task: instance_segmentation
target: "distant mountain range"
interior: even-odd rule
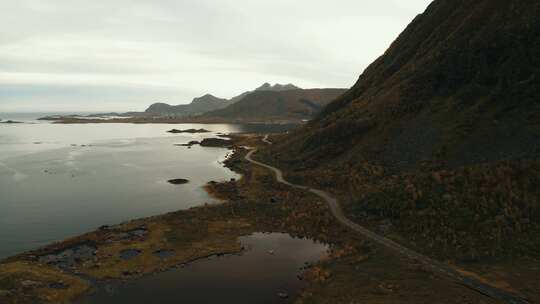
[[[296,123],[311,119],[321,112],[326,105],[346,91],[346,89],[302,89],[292,84],[274,84],[265,83],[252,91],[248,91],[229,99],[219,98],[210,94],[193,99],[190,104],[172,105],[165,103],[154,103],[143,112],[107,113],[84,116],[78,115],[56,115],[39,118],[43,120],[49,120],[61,123],[98,123],[109,122],[157,123],[161,122],[190,123],[263,122]]]
[[[144,113],[155,116],[171,116],[180,117],[201,115],[207,112],[225,108],[241,100],[253,92],[266,91],[271,92],[275,92],[301,89],[291,84],[282,85],[278,84],[273,85],[266,83],[252,91],[248,91],[241,94],[230,99],[225,99],[216,97],[210,94],[207,94],[201,97],[195,98],[193,100],[190,104],[180,105],[171,105],[164,103],[156,103],[151,105]]]

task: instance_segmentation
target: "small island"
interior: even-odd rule
[[[198,133],[207,133],[211,132],[211,131],[204,129],[195,129],[191,128],[193,129],[178,130],[180,129],[172,129],[166,132],[175,134],[180,133],[189,133],[193,134]]]
[[[189,180],[180,178],[176,179],[174,179],[168,180],[168,183],[175,185],[180,185],[189,183]]]
[[[175,144],[175,146],[190,147],[195,145],[199,145],[203,147],[214,147],[227,148],[231,148],[233,145],[233,140],[220,138],[206,138],[201,141],[196,141],[194,140],[187,143],[181,144]]]
[[[204,147],[225,147],[227,148],[232,147],[233,143],[233,141],[219,138],[204,138],[200,143],[201,146]]]
[[[175,146],[192,147],[190,146],[196,145],[201,143],[198,141],[190,141],[190,142],[182,144],[175,144]]]

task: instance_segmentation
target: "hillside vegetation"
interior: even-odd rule
[[[330,189],[336,189],[347,203],[348,212],[359,221],[390,227],[389,232],[424,250],[443,256],[467,259],[505,254],[540,254],[539,234],[540,214],[540,163],[540,1],[530,0],[435,0],[422,15],[417,16],[385,53],[366,69],[352,88],[327,106],[317,118],[306,126],[290,134],[274,138],[275,145],[263,152],[262,157],[288,170],[290,177]]]

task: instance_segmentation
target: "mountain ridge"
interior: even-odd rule
[[[296,89],[277,91],[259,90],[246,95],[243,99],[225,108],[205,113],[200,117],[205,118],[217,118],[237,120],[241,121],[252,120],[266,121],[271,120],[307,120],[311,119],[317,114],[330,102],[346,91],[345,89],[340,89],[330,88],[328,89]]]
[[[216,97],[210,94],[206,94],[200,97],[194,98],[190,104],[178,105],[170,105],[166,103],[155,103],[149,106],[145,111],[146,114],[155,115],[170,115],[187,116],[201,114],[209,110],[217,109],[225,107],[230,104],[228,100]]]
[[[280,91],[297,89],[301,89],[293,84],[284,84],[284,85],[277,83],[273,85],[267,82],[252,91],[247,91],[241,94],[228,99],[216,97],[213,95],[208,93],[200,97],[194,98],[190,104],[172,105],[161,102],[150,105],[145,111],[146,114],[153,115],[159,115],[188,116],[200,115],[207,112],[220,109],[225,108],[241,100],[248,95],[254,92],[261,91]]]
[[[316,152],[318,144],[336,138],[327,138],[326,134],[332,133],[329,127],[340,128],[338,124],[344,124],[344,128],[358,131],[341,137],[346,145],[376,132],[378,137],[384,136],[391,142],[380,143],[376,149],[372,146],[372,155],[388,148],[387,144],[398,145],[397,138],[392,132],[403,132],[402,122],[425,120],[424,126],[418,126],[418,132],[427,133],[425,129],[436,126],[436,142],[443,143],[447,139],[462,143],[462,138],[457,134],[461,128],[489,132],[496,131],[497,136],[489,136],[492,142],[501,142],[500,135],[510,142],[515,138],[506,134],[496,126],[514,118],[524,125],[532,126],[538,124],[538,100],[540,84],[538,56],[535,51],[539,51],[540,22],[533,18],[538,12],[539,4],[532,1],[517,2],[477,1],[460,0],[456,2],[434,1],[423,14],[419,15],[380,58],[367,68],[353,87],[337,100],[329,104],[309,126],[296,133],[304,137],[300,150]],[[522,144],[520,148],[532,156],[540,144],[533,134],[515,122],[506,125],[524,137],[523,142],[534,142],[533,149]],[[486,144],[479,134],[460,134],[466,137],[476,136],[470,145],[477,149]],[[506,33],[497,25],[510,18],[519,18],[513,27],[506,25]],[[426,158],[433,156],[442,146],[426,145]],[[535,8],[524,14],[511,14],[513,6],[524,11],[531,7]],[[414,168],[421,160],[416,151],[411,151],[419,157],[408,161]],[[522,50],[524,43],[529,40],[536,41],[531,48]],[[468,162],[452,159],[453,166],[459,166]],[[512,155],[519,155],[508,145],[504,148]],[[495,14],[491,19],[481,18],[486,14]],[[498,13],[501,5],[507,13]],[[516,109],[529,114],[520,116]],[[446,116],[453,112],[456,116],[450,119]],[[494,155],[488,158],[496,160],[498,156]],[[483,131],[480,122],[486,125]],[[475,140],[483,143],[474,145]],[[478,161],[475,156],[471,163]],[[474,31],[470,36],[466,31]],[[514,62],[525,61],[519,65]],[[487,126],[489,120],[492,124]]]

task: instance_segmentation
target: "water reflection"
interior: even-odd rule
[[[99,287],[95,293],[87,296],[76,303],[83,304],[98,303],[102,304],[113,303],[128,303],[132,304],[141,303],[235,303],[291,303],[304,284],[298,277],[304,264],[316,262],[326,254],[328,246],[305,239],[293,238],[287,234],[275,233],[269,234],[257,233],[253,235],[241,238],[241,243],[249,249],[242,254],[218,257],[197,261],[182,268],[173,269],[165,272],[148,276],[129,283],[109,282]]]

